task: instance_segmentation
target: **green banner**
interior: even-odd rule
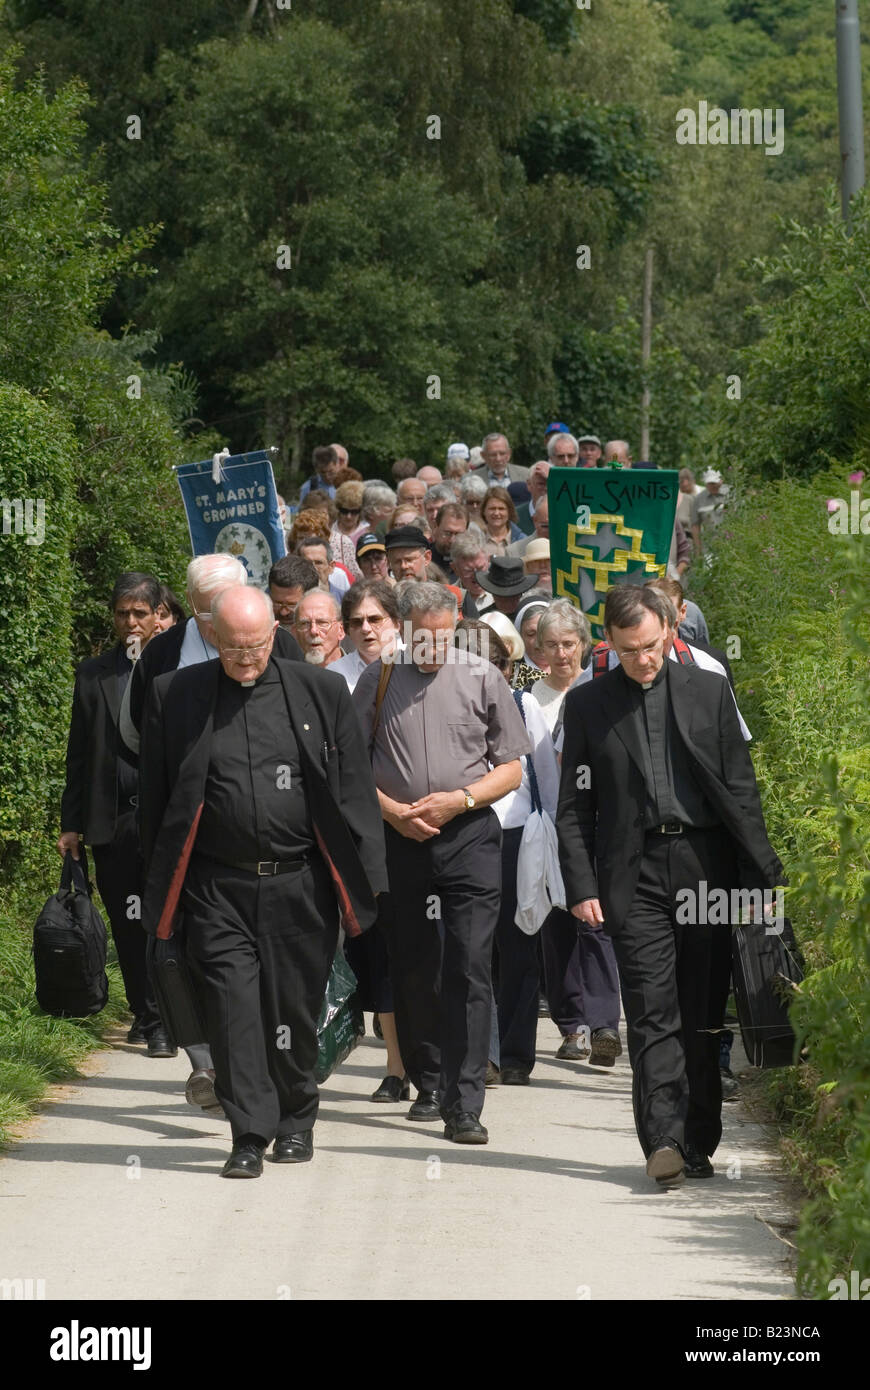
[[[551,469],[548,476],[549,523],[553,592],[556,597],[567,597],[588,616],[594,639],[602,638],[604,601],[609,588],[618,583],[639,583],[665,575],[671,544],[680,476],[676,470],[601,468]]]

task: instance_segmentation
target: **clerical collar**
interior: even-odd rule
[[[623,678],[630,687],[644,694],[659,686],[666,677],[668,657],[666,656],[662,663],[661,667],[652,681],[646,684],[642,684],[627,675],[620,662],[620,668]]]
[[[223,677],[228,681],[244,690],[248,690],[266,683],[272,683],[280,679],[270,656],[270,659],[263,673],[253,681],[236,681],[222,670]]]

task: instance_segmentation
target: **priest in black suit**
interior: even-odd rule
[[[605,633],[620,658],[620,666],[567,694],[557,832],[568,905],[576,918],[611,935],[619,968],[633,1078],[635,1120],[649,1175],[667,1187],[690,1177],[712,1177],[710,1160],[721,1137],[721,1096],[717,1030],[722,1027],[730,973],[730,922],[710,923],[702,903],[716,889],[771,889],[784,882],[783,867],[768,840],[754,772],[727,682],[713,672],[664,660],[665,647],[677,617],[670,599],[656,590],[625,584],[609,590],[604,613]]]
[[[143,921],[146,931],[163,938],[182,922],[187,954],[200,988],[216,1073],[215,1092],[232,1126],[233,1150],[222,1172],[227,1177],[260,1176],[263,1150],[273,1138],[275,1162],[309,1160],[319,1097],[315,1080],[316,1024],[338,938],[339,917],[346,932],[355,935],[375,922],[377,894],[386,888],[382,823],[366,747],[344,680],[329,673],[273,657],[275,623],[269,598],[254,588],[231,587],[211,603],[220,659],[159,677],[152,683],[145,714],[140,771],[141,827],[147,875]]]
[[[150,684],[158,676],[217,658],[216,636],[211,619],[211,604],[225,588],[247,583],[247,573],[242,563],[232,555],[222,553],[198,556],[188,564],[186,579],[186,597],[193,614],[184,622],[179,622],[151,640],[136,663],[121,701],[118,723],[123,756],[133,767],[137,767],[143,714]],[[191,1069],[185,1085],[185,1097],[190,1105],[200,1107],[214,1115],[216,1104],[213,1060],[207,1043],[202,1041],[185,1046]],[[291,660],[303,660],[301,649],[291,633],[280,627],[275,636],[275,654]]]

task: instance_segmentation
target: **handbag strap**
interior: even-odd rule
[[[71,890],[90,896],[91,892],[91,887],[88,877],[88,868],[85,847],[83,843],[79,846],[80,859],[76,860],[69,849],[65,852],[60,883],[60,890]]]
[[[526,756],[530,788],[530,794],[532,809],[540,814],[542,813],[542,805],[536,773],[531,751]],[[513,697],[522,717],[524,725],[527,729],[526,716],[522,701],[522,690],[514,690]]]
[[[375,700],[374,715],[370,739],[369,750],[371,755],[380,721],[381,709],[387,688],[393,672],[393,662],[382,662],[381,670],[379,675]]]

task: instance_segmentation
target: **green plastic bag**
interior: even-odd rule
[[[357,980],[343,953],[339,951],[333,961],[317,1026],[318,1051],[315,1072],[316,1083],[322,1084],[357,1045],[359,1037],[364,1033],[363,1013],[356,994]]]

